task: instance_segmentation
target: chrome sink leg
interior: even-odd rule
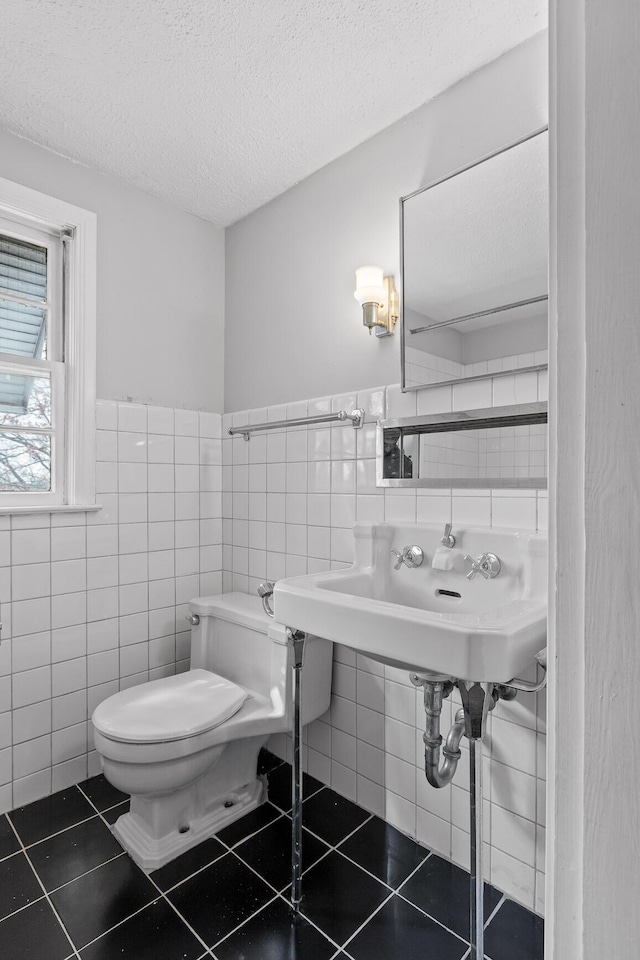
[[[458,680],[458,688],[463,702],[465,726],[465,734],[469,741],[470,771],[470,947],[470,960],[484,960],[484,883],[483,860],[483,800],[482,769],[483,749],[482,745],[487,714],[495,704],[494,685],[490,683],[476,683]]]
[[[292,871],[291,906],[295,914],[299,914],[302,895],[301,887],[302,867],[302,727],[301,694],[302,672],[306,634],[301,631],[287,629],[287,639],[292,652],[293,740],[292,807],[292,830],[291,861]]]
[[[469,741],[470,769],[470,871],[471,875],[470,886],[470,937],[471,947],[470,960],[483,960],[484,954],[484,890],[483,867],[483,797],[482,774],[482,739]]]

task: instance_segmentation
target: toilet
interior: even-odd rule
[[[130,811],[119,818],[112,829],[123,846],[143,870],[152,872],[261,804],[266,799],[265,782],[257,773],[258,753],[273,733],[290,731],[293,720],[291,654],[285,628],[265,615],[259,598],[237,592],[192,600],[188,607],[195,620],[191,632],[191,670],[124,690],[103,701],[93,712],[94,741],[106,779],[131,797]],[[332,643],[310,636],[305,646],[301,696],[303,724],[320,716],[330,707]]]

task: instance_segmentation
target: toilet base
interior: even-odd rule
[[[215,834],[226,826],[257,807],[267,798],[264,778],[258,778],[245,786],[224,796],[200,817],[183,826],[183,833],[178,829],[156,839],[149,835],[143,820],[134,813],[122,814],[112,828],[114,834],[127,852],[144,872],[152,872]]]

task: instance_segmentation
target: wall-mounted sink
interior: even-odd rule
[[[288,626],[344,644],[382,662],[411,671],[428,670],[467,680],[506,683],[532,665],[536,653],[546,645],[547,589],[547,541],[544,535],[502,529],[469,527],[454,529],[455,547],[442,547],[443,525],[426,524],[357,523],[354,528],[355,561],[352,567],[336,571],[280,580],[274,590],[275,619]],[[471,581],[466,577],[472,568],[465,555],[475,558],[494,553],[500,560],[500,573],[488,580],[479,572]],[[415,545],[421,547],[425,558],[420,566],[395,568],[399,558],[391,552]],[[437,565],[452,569],[433,569],[432,561],[438,550]]]

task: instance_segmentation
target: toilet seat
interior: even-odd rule
[[[239,711],[249,695],[246,690],[229,680],[204,669],[194,669],[187,672],[153,681],[119,692],[101,703],[94,712],[93,723],[97,731],[107,739],[122,743],[163,743],[190,738],[219,726]]]

